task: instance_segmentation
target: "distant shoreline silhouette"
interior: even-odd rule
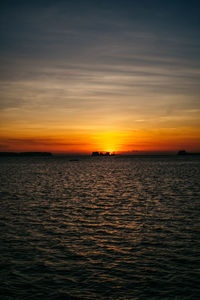
[[[59,156],[59,154],[53,154],[50,152],[35,152],[31,151],[33,152],[0,152],[0,157],[42,157]],[[95,151],[90,154],[90,156],[95,157],[101,157],[120,156],[143,156],[144,154],[118,154],[107,152],[103,152]],[[195,155],[200,155],[200,152],[188,152],[185,150],[180,150],[176,153],[172,154],[166,154],[169,155],[176,155],[180,156]],[[69,154],[68,155],[67,153],[62,155],[66,156],[74,156],[74,154]],[[151,154],[153,153],[149,154],[146,154],[144,155],[157,156],[158,154]],[[82,156],[82,154],[77,154],[78,156]],[[160,154],[160,155],[164,155],[162,154]]]
[[[18,156],[16,157],[27,156],[25,157],[30,156],[52,156],[52,153],[50,152],[22,152],[18,153],[14,152],[0,152],[0,156],[13,156],[11,157],[16,156],[14,157]]]

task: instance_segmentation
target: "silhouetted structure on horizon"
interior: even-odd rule
[[[106,152],[104,153],[96,151],[97,152],[92,152],[92,156],[113,156],[116,154],[114,153],[110,154],[110,152]]]

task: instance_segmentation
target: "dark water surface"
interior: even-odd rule
[[[1,276],[0,299],[200,299],[200,275],[199,254],[200,250],[199,233],[200,173],[200,156],[177,157],[162,157],[95,157],[81,158],[77,161],[71,161],[66,157],[0,158],[0,179],[1,183],[0,196],[0,248]]]

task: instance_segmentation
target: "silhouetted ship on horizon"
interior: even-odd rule
[[[200,155],[200,152],[188,152],[185,150],[179,150],[177,154],[178,155]]]

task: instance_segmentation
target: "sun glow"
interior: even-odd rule
[[[94,139],[94,144],[96,145],[96,149],[99,151],[106,152],[110,152],[111,154],[115,152],[115,153],[120,151],[122,150],[123,140],[123,134],[116,132],[105,132],[101,133],[95,134]]]
[[[112,153],[111,154],[115,152],[115,150],[111,149],[106,149],[106,152]]]

